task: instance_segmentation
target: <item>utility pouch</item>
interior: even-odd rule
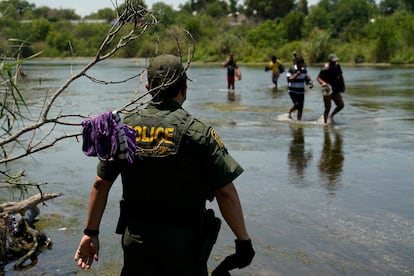
[[[126,229],[128,220],[127,215],[126,204],[124,200],[121,200],[120,203],[120,213],[115,233],[123,235]]]
[[[215,217],[214,210],[210,209],[207,209],[203,217],[203,223],[201,231],[202,231],[202,237],[200,255],[200,262],[203,264],[207,263],[213,247],[216,242],[220,230],[221,224],[221,220],[217,217]]]

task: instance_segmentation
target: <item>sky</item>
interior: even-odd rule
[[[51,8],[61,9],[74,9],[77,14],[83,16],[88,15],[97,11],[104,8],[109,8],[114,9],[113,2],[120,4],[124,2],[123,0],[61,0],[27,0],[27,2],[32,3],[36,5],[36,7],[47,6]],[[188,2],[188,0],[163,0],[165,1],[157,0],[145,0],[146,5],[151,8],[154,3],[158,2],[162,2],[166,4],[170,5],[174,8],[178,8],[179,5]],[[320,0],[308,0],[308,5],[313,5],[317,4]],[[377,4],[380,0],[376,0]]]
[[[104,8],[113,8],[113,2],[117,2],[119,4],[125,2],[122,0],[62,0],[27,0],[27,2],[32,3],[36,5],[36,7],[47,6],[51,8],[61,9],[74,9],[76,13],[82,16],[88,15],[97,11]],[[162,1],[158,0],[144,0],[148,7],[152,7],[152,3],[153,4],[157,2],[162,2],[166,4],[170,5],[174,8],[178,8],[179,5],[188,2],[187,0],[166,0]],[[308,5],[316,4],[320,0],[308,0]]]

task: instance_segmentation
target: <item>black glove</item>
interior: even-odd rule
[[[236,267],[240,269],[248,266],[251,262],[255,254],[255,252],[252,246],[251,239],[247,240],[235,240],[236,253],[226,257],[217,267],[212,273],[212,276],[226,276],[231,274],[227,271],[234,269]]]
[[[217,267],[213,272],[212,270],[211,276],[231,276],[231,275],[228,270],[225,270],[227,269]]]

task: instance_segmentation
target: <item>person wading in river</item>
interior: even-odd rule
[[[339,60],[335,54],[330,54],[327,62],[321,70],[317,78],[317,80],[321,85],[326,92],[323,94],[324,106],[325,107],[323,117],[324,115],[324,123],[327,124],[329,118],[333,122],[334,116],[344,108],[344,102],[341,93],[345,91],[345,82],[343,76],[342,70],[340,64],[336,62]],[[331,107],[331,101],[333,101],[336,106],[333,112],[329,115]]]
[[[297,111],[297,120],[300,121],[302,117],[304,102],[305,84],[308,84],[310,90],[313,86],[313,84],[310,76],[309,76],[305,67],[305,60],[301,57],[297,57],[294,66],[288,70],[287,75],[288,89],[290,97],[292,101],[293,105],[288,112],[289,118],[292,118],[291,112]]]

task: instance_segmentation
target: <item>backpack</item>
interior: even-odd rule
[[[283,64],[279,63],[278,64],[278,68],[280,73],[283,73],[285,70],[285,68]]]

